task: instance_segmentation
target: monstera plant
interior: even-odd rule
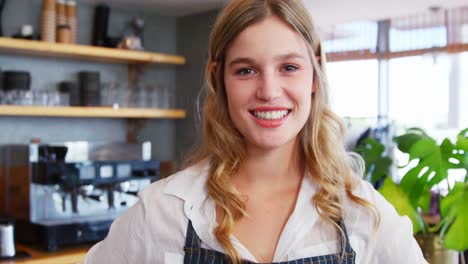
[[[399,182],[395,181],[398,177],[389,173],[392,162],[391,158],[385,155],[385,146],[373,139],[369,138],[365,140],[354,150],[362,156],[366,164],[366,174],[373,183],[380,182],[379,192],[394,206],[400,215],[406,215],[412,220],[414,233],[422,235],[432,235],[437,234],[441,239],[444,248],[460,251],[468,250],[468,128],[459,132],[454,143],[446,137],[440,144],[421,129],[414,128],[409,130],[404,134],[394,138],[395,143],[399,150],[409,155],[408,163],[400,167],[407,170]],[[429,209],[431,205],[431,189],[442,182],[447,181],[450,170],[460,170],[465,174],[465,179],[448,185],[448,193],[436,195],[441,219],[435,223],[429,223],[423,216]]]

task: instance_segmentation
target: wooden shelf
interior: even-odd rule
[[[91,248],[91,245],[86,245],[74,246],[68,247],[57,252],[47,252],[35,247],[16,244],[16,251],[24,251],[30,254],[32,256],[29,258],[13,260],[0,260],[0,264],[15,264],[19,263],[24,264],[64,264],[81,263],[83,262],[88,250]]]
[[[185,58],[181,56],[150,52],[125,50],[121,49],[100,47],[83,45],[56,43],[52,43],[40,41],[26,40],[0,37],[0,51],[6,51],[15,54],[54,57],[109,62],[131,64],[169,64],[180,65],[185,64]]]
[[[26,106],[0,105],[0,116],[18,116],[51,117],[61,117],[84,118],[116,118],[139,119],[183,119],[186,115],[185,111],[180,109],[157,109],[135,108],[123,108],[101,107],[58,107],[36,106]]]

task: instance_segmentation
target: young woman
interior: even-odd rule
[[[327,84],[324,70],[325,58],[321,51],[320,43],[310,17],[301,0],[234,0],[228,4],[220,14],[212,31],[206,68],[207,92],[203,112],[203,140],[189,167],[170,177],[156,182],[141,193],[139,202],[114,222],[106,239],[93,247],[86,258],[86,263],[183,263],[187,264],[210,263],[331,263],[408,264],[426,263],[417,244],[412,236],[412,225],[408,218],[399,216],[391,205],[367,183],[361,180],[362,163],[356,156],[346,153],[343,146],[343,123],[331,110],[327,102]]]

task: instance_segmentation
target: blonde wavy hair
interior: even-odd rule
[[[229,113],[223,76],[226,50],[239,33],[249,26],[263,20],[269,16],[276,16],[291,26],[304,40],[308,47],[314,71],[315,92],[312,96],[311,112],[305,125],[298,135],[305,168],[321,188],[311,199],[316,206],[321,218],[333,225],[344,238],[339,222],[342,218],[342,210],[339,195],[344,190],[350,200],[371,210],[376,219],[375,231],[381,219],[374,205],[352,193],[359,181],[357,175],[362,175],[363,163],[359,156],[345,152],[343,141],[345,130],[342,120],[330,110],[328,99],[328,88],[325,70],[325,57],[322,51],[320,42],[310,16],[301,0],[232,0],[219,14],[210,36],[208,59],[206,67],[206,95],[204,103],[202,120],[203,132],[202,140],[185,164],[190,165],[206,159],[211,163],[206,185],[209,195],[214,201],[222,213],[221,221],[214,231],[215,237],[228,254],[232,263],[239,264],[242,260],[231,243],[230,235],[236,221],[246,215],[245,206],[240,194],[232,184],[230,178],[237,172],[245,157],[246,150],[243,137],[232,122]]]

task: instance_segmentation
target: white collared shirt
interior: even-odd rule
[[[200,164],[181,171],[174,175],[154,183],[139,194],[140,200],[123,215],[115,220],[106,239],[96,244],[88,253],[85,262],[89,264],[100,263],[160,263],[183,264],[185,237],[189,218],[191,220],[195,231],[202,241],[202,247],[224,252],[212,232],[216,225],[215,203],[208,195],[205,185],[209,165]],[[356,253],[356,264],[413,264],[426,263],[419,247],[412,235],[412,224],[408,218],[399,216],[395,210],[368,182],[362,181],[353,193],[376,205],[381,215],[381,222],[374,240],[373,235],[374,218],[369,210],[350,201],[345,195],[342,199],[343,217],[352,247]],[[286,261],[340,252],[339,238],[331,226],[320,219],[317,210],[310,200],[318,188],[310,176],[306,175],[302,182],[296,206],[281,235],[274,256],[273,262]],[[231,236],[232,243],[242,258],[256,263],[255,257],[235,237]]]

